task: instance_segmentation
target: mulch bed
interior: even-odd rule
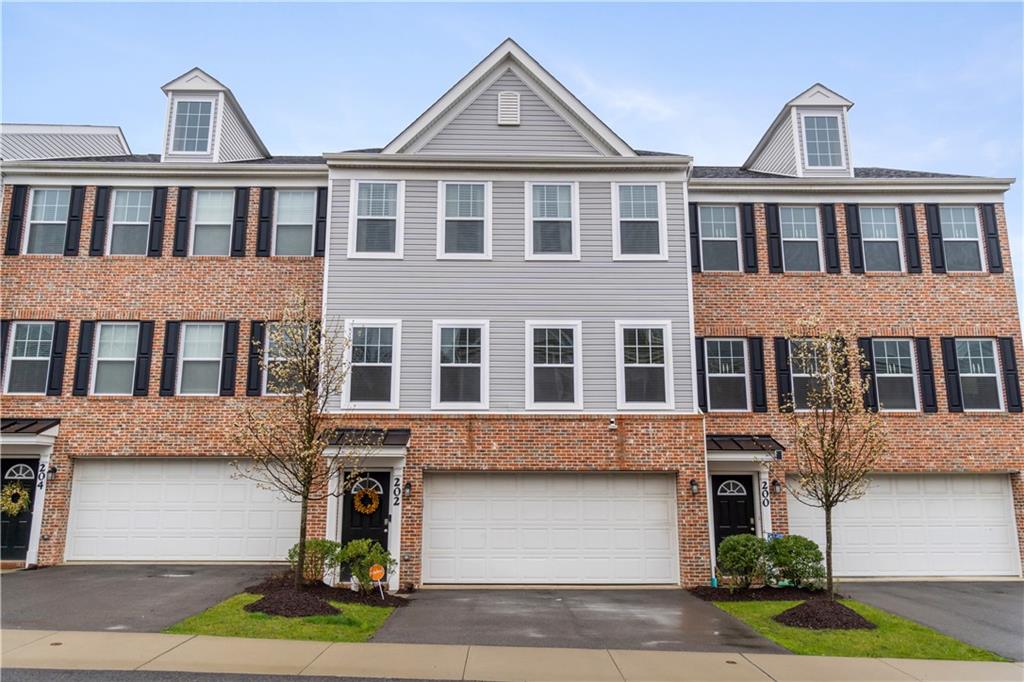
[[[812,590],[800,588],[784,587],[735,588],[700,586],[689,590],[691,594],[705,601],[801,601],[824,598],[828,596],[826,590]]]
[[[244,610],[278,616],[297,617],[324,615],[337,615],[340,611],[319,595],[304,591],[296,591],[292,588],[284,588],[267,592],[260,600],[244,606]]]
[[[373,606],[387,606],[398,607],[407,605],[408,600],[385,591],[383,601],[379,593],[365,594],[343,587],[332,587],[318,581],[305,583],[304,589],[297,593],[294,589],[291,571],[271,576],[259,583],[245,588],[246,593],[262,595],[263,598],[245,607],[245,610],[286,616],[331,615],[337,614],[339,610],[327,602],[358,603]]]
[[[874,629],[878,627],[848,607],[836,601],[825,599],[812,599],[789,609],[773,617],[775,621],[788,626],[819,630],[837,630]]]

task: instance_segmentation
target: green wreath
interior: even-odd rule
[[[27,509],[28,509],[31,501],[28,492],[20,482],[10,482],[3,486],[2,490],[0,490],[0,511],[7,515],[12,517],[17,516]]]

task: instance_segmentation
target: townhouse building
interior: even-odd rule
[[[853,166],[848,100],[818,83],[786,104],[742,167],[699,166],[687,155],[634,150],[512,40],[505,41],[384,147],[308,157],[270,155],[230,89],[197,68],[167,84],[166,134],[160,155],[134,155],[113,147],[85,156],[85,141],[35,128],[3,167],[3,423],[0,433],[3,485],[27,483],[32,505],[3,521],[3,559],[41,565],[72,561],[229,561],[282,559],[299,530],[296,506],[231,475],[238,451],[231,434],[248,405],[271,400],[259,361],[269,327],[297,295],[321,306],[324,326],[346,330],[351,375],[331,410],[338,428],[334,457],[345,452],[345,428],[379,428],[384,443],[367,458],[360,486],[377,491],[380,505],[364,514],[348,495],[313,507],[310,534],[341,540],[373,536],[400,561],[391,586],[454,583],[706,584],[718,541],[735,532],[821,534],[820,513],[790,498],[792,435],[781,406],[804,399],[813,371],[790,360],[802,320],[842,327],[869,360],[872,408],[882,412],[891,444],[865,497],[844,507],[837,520],[837,572],[842,575],[1020,575],[1024,514],[1024,428],[1016,358],[1023,352],[1002,199],[1012,180]]]

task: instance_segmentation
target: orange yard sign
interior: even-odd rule
[[[369,568],[369,576],[371,580],[376,581],[380,581],[384,578],[385,574],[385,570],[383,566],[379,564],[375,564]]]

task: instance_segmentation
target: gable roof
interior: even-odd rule
[[[775,118],[744,163],[742,168],[748,168],[754,163],[779,126],[786,122],[791,108],[799,106],[824,106],[850,108],[855,104],[819,82],[814,84],[789,101],[785,103]]]

